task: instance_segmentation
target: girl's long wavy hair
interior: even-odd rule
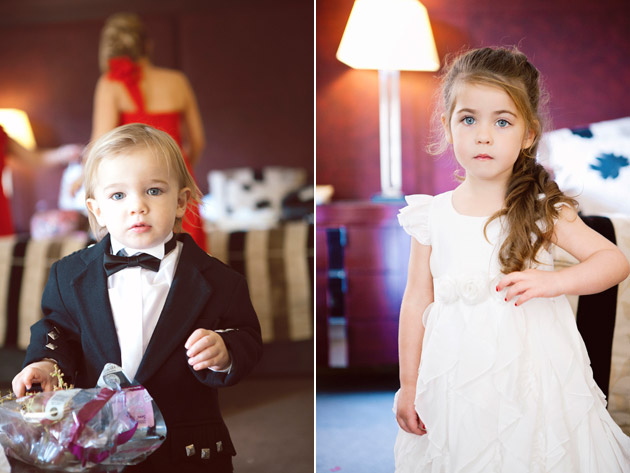
[[[503,217],[507,235],[499,251],[499,259],[502,271],[506,274],[527,269],[533,263],[537,262],[536,257],[541,247],[547,247],[552,241],[555,221],[558,217],[560,204],[565,203],[577,209],[577,201],[563,194],[544,167],[535,160],[543,129],[543,112],[546,96],[541,90],[539,71],[529,62],[526,56],[515,48],[481,48],[468,51],[452,59],[442,75],[441,97],[442,107],[437,109],[434,119],[440,116],[439,139],[429,146],[429,153],[440,154],[448,147],[445,130],[441,125],[441,117],[444,116],[446,125],[450,127],[450,120],[456,104],[457,86],[462,83],[487,85],[500,88],[510,96],[526,123],[526,134],[534,131],[534,140],[528,148],[521,150],[512,170],[504,198],[504,207],[489,218],[483,232],[493,220]]]

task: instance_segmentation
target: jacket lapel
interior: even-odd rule
[[[82,327],[82,338],[90,341],[91,355],[98,358],[92,361],[98,366],[110,362],[121,365],[121,353],[108,295],[106,274],[103,268],[103,254],[110,251],[110,238],[108,233],[100,242],[81,254],[86,267],[70,284],[75,288],[75,295],[81,310],[80,316],[83,320]]]
[[[204,268],[207,255],[194,244],[187,234],[183,234],[178,237],[184,243],[173,282],[160,317],[137,372],[136,379],[141,385],[157,371],[176,348],[185,351],[184,343],[191,333],[196,320],[210,297],[212,289],[202,274]]]

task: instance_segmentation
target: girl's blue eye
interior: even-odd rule
[[[466,125],[470,125],[474,124],[475,120],[473,117],[467,116],[468,117],[464,117],[463,121]]]
[[[497,125],[500,127],[506,127],[510,125],[510,123],[506,120],[504,119],[500,119],[497,121]]]
[[[148,195],[155,196],[157,196],[161,194],[162,192],[160,189],[156,188],[151,188],[147,190]]]
[[[120,199],[124,198],[124,194],[122,192],[118,192],[113,194],[112,193],[111,199],[116,200],[122,200]]]

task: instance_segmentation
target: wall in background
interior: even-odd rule
[[[439,55],[443,64],[445,55],[471,47],[517,44],[542,73],[551,99],[549,110],[553,128],[580,126],[597,121],[630,116],[630,95],[626,86],[630,83],[630,3],[624,0],[604,0],[598,3],[582,0],[516,0],[508,2],[496,0],[423,0],[430,17]],[[318,0],[316,14],[316,131],[316,184],[332,184],[335,188],[335,199],[366,199],[379,192],[378,76],[376,71],[352,70],[334,57],[353,4],[353,0]],[[455,187],[453,158],[449,153],[437,159],[425,153],[435,92],[438,83],[435,72],[401,72],[401,98],[403,189],[405,193],[438,193]]]
[[[302,167],[313,173],[313,2],[286,0],[235,0],[228,2],[216,0],[152,0],[58,0],[51,2],[36,0],[4,0],[0,6],[0,107],[24,109],[29,115],[39,147],[51,147],[66,143],[88,143],[91,131],[93,89],[99,76],[97,53],[100,30],[106,17],[118,11],[132,11],[140,14],[145,21],[154,44],[153,60],[156,65],[177,68],[186,73],[197,95],[205,127],[207,146],[195,171],[202,191],[208,192],[207,174],[210,170],[243,166],[260,167],[270,165]],[[41,171],[18,168],[15,174],[14,221],[19,232],[28,230],[29,219],[38,202],[50,208],[55,205],[61,174],[61,169]]]

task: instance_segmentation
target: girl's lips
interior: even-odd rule
[[[487,160],[494,159],[491,156],[483,154],[473,157],[475,158],[473,159],[482,160]]]

